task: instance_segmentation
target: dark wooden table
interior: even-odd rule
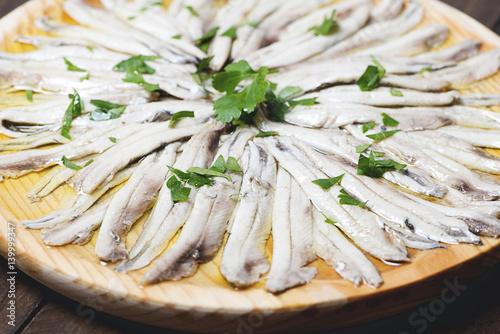
[[[120,333],[157,333],[174,334],[179,332],[161,330],[113,317],[75,302],[45,287],[21,272],[16,276],[16,326],[12,327],[7,324],[8,290],[7,260],[0,258],[0,280],[0,333],[21,333],[25,334],[32,333],[42,334],[47,333],[90,333],[94,334],[105,333],[109,334]],[[438,333],[453,334],[486,333],[500,333],[500,264],[497,264],[479,277],[466,284],[466,288],[451,304],[446,304],[444,310],[431,314],[426,310],[433,305],[428,303],[407,312],[371,323],[332,332],[338,334],[369,333]],[[500,35],[500,0],[443,0],[475,18]],[[27,1],[25,0],[0,0],[0,17]]]

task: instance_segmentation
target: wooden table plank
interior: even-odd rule
[[[500,263],[481,276],[465,285],[465,290],[452,303],[446,304],[442,312],[436,308],[439,304],[439,298],[407,312],[392,317],[356,327],[334,331],[338,334],[348,334],[372,332],[387,333],[439,333],[450,334],[491,333],[498,332],[500,324]],[[152,334],[169,332],[119,319],[102,313],[70,300],[46,288],[19,271],[16,281],[16,330],[7,327],[6,322],[8,296],[4,293],[0,298],[0,333],[7,333],[106,333],[106,334],[143,332]],[[442,0],[463,11],[500,34],[500,2],[496,0]],[[1,0],[0,5],[0,16],[27,1],[25,0]],[[8,291],[7,270],[0,270],[0,291],[4,292]],[[0,258],[0,268],[6,268],[6,261]],[[433,306],[435,313],[429,312]]]

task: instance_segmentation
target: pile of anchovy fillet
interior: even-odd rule
[[[0,178],[11,178],[52,167],[26,194],[36,202],[65,183],[73,188],[55,211],[36,219],[21,221],[26,228],[41,229],[46,245],[85,244],[97,233],[95,252],[101,261],[117,262],[116,271],[127,272],[150,266],[141,283],[147,284],[193,276],[199,265],[212,260],[221,251],[220,273],[234,286],[241,289],[267,278],[265,289],[275,294],[311,281],[319,271],[309,264],[319,256],[345,279],[375,287],[382,285],[382,277],[365,253],[390,264],[409,261],[407,247],[422,250],[460,243],[481,244],[480,236],[500,235],[500,182],[493,174],[500,174],[500,159],[485,152],[481,148],[500,148],[500,116],[486,107],[500,104],[498,94],[461,94],[457,90],[496,73],[500,66],[500,49],[479,53],[480,43],[469,38],[443,49],[449,29],[441,24],[421,25],[425,9],[415,0],[341,0],[233,0],[223,3],[213,0],[175,0],[167,7],[155,0],[102,0],[99,9],[81,0],[66,0],[62,8],[77,24],[58,23],[49,17],[39,17],[35,27],[50,34],[16,37],[16,41],[34,46],[36,50],[22,53],[0,53],[0,82],[4,91],[26,91],[26,95],[5,95],[0,102],[18,105],[0,110],[0,132],[12,138],[0,142]],[[143,215],[147,215],[140,236],[130,249],[125,240],[130,229]],[[272,264],[265,245],[271,234],[273,241]]]

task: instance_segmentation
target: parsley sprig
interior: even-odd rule
[[[74,94],[70,94],[69,97],[71,101],[67,109],[66,109],[61,130],[61,135],[66,138],[72,140],[69,134],[69,130],[72,122],[75,117],[81,116],[84,109],[84,104],[80,97],[80,96],[76,90],[74,90]]]
[[[337,32],[338,30],[338,23],[336,19],[334,18],[337,10],[333,10],[330,16],[326,16],[321,24],[321,25],[314,26],[309,29],[310,31],[314,31],[314,35],[317,36],[328,36],[333,34]]]
[[[360,87],[361,91],[370,91],[379,86],[380,82],[385,74],[386,72],[385,68],[376,60],[374,56],[370,56],[375,66],[369,65],[363,74],[355,83]]]

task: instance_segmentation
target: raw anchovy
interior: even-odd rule
[[[317,258],[313,246],[315,239],[313,233],[312,205],[309,200],[295,180],[282,168],[278,168],[277,181],[273,210],[272,228],[273,232],[273,259],[265,287],[268,292],[278,293],[290,288],[310,282],[319,273],[315,267],[304,267]]]
[[[269,262],[265,253],[265,247],[271,231],[271,219],[273,208],[274,189],[276,185],[276,165],[273,157],[261,147],[250,141],[242,158],[243,170],[243,176],[239,199],[238,209],[235,213],[234,220],[225,245],[220,268],[221,273],[227,281],[239,288],[250,286],[258,281],[261,275],[269,271]]]
[[[500,149],[500,130],[489,130],[474,128],[463,127],[463,126],[452,125],[438,129],[439,132],[444,133],[464,141],[478,147],[495,148]]]
[[[471,38],[467,38],[462,41],[458,43],[448,47],[439,50],[422,53],[414,56],[413,58],[416,60],[426,61],[449,62],[457,62],[468,58],[477,55],[478,52],[481,45],[481,41],[476,41]]]
[[[314,237],[314,249],[317,255],[327,262],[343,278],[352,281],[356,287],[363,282],[368,285],[374,287],[380,286],[383,282],[383,280],[375,266],[357,247],[350,243],[340,231],[334,226],[325,222],[326,217],[313,207]]]
[[[149,284],[166,280],[178,280],[182,278],[192,276],[195,272],[199,264],[212,260],[222,245],[223,237],[235,206],[236,201],[233,195],[239,192],[241,181],[239,173],[230,172],[231,181],[218,177],[214,179],[215,183],[210,187],[201,187],[195,197],[193,209],[177,240],[158,260],[143,278],[142,283]],[[229,156],[235,157],[236,161],[240,160],[249,137],[237,134],[233,141],[230,137],[221,147],[217,155],[222,155],[226,161]]]
[[[117,271],[124,272],[141,268],[147,265],[163,251],[167,246],[169,242],[183,225],[189,216],[191,212],[198,189],[193,186],[186,185],[191,188],[189,200],[174,203],[171,198],[170,189],[164,184],[161,189],[155,206],[144,224],[143,229],[138,239],[130,251],[129,255],[129,259],[121,263],[116,269]],[[213,161],[219,142],[221,131],[219,127],[210,126],[205,128],[190,139],[179,157],[176,161],[173,167],[184,171],[191,167],[210,168],[209,164]]]
[[[382,0],[378,5],[374,7],[371,13],[370,23],[385,21],[391,20],[399,15],[403,9],[404,5],[404,0]]]

